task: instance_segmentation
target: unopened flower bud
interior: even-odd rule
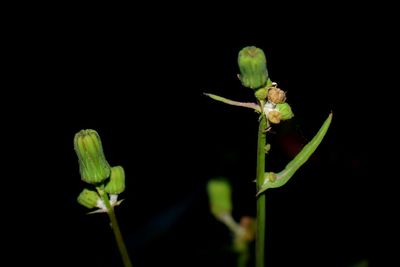
[[[260,49],[254,46],[244,47],[239,53],[238,56],[238,63],[240,71],[240,79],[243,85],[244,86],[253,89],[257,89],[262,87],[266,85],[268,78],[268,73],[266,63],[266,58],[264,52]]]
[[[260,100],[265,100],[267,98],[268,90],[267,88],[260,88],[262,89],[258,89],[255,93],[255,97],[259,100],[262,101]]]
[[[276,108],[281,114],[281,120],[286,120],[291,119],[294,115],[289,104],[287,103],[281,103],[283,104],[278,104],[277,103]]]
[[[268,119],[270,122],[275,124],[279,124],[281,120],[281,113],[277,110],[271,110],[268,114]]]
[[[247,241],[253,241],[255,238],[256,227],[254,218],[247,216],[245,216],[240,219],[240,226],[242,226],[245,231],[245,235],[242,237]]]
[[[268,180],[272,183],[275,182],[276,178],[277,178],[275,173],[273,172],[269,172],[268,174],[267,172],[266,179]]]
[[[239,253],[243,253],[247,251],[248,251],[250,242],[252,242],[255,238],[256,226],[255,219],[251,217],[247,216],[245,216],[240,219],[240,231],[239,231],[235,233],[234,246],[235,251]]]
[[[124,170],[122,166],[111,167],[111,174],[110,179],[106,186],[105,187],[105,191],[110,194],[116,195],[122,193],[125,189],[125,174]]]
[[[78,203],[90,209],[96,207],[98,202],[99,199],[100,201],[100,197],[97,193],[97,192],[86,189],[84,189],[79,195],[77,199]]]
[[[232,208],[231,191],[231,187],[228,181],[224,179],[213,179],[208,182],[207,187],[211,212],[214,216],[219,217],[227,213],[231,214]]]
[[[270,87],[268,91],[268,101],[274,104],[284,103],[286,99],[286,95],[284,91],[280,89],[275,87]]]
[[[89,130],[82,130],[75,135],[74,142],[74,148],[77,155],[78,156],[80,172],[82,180],[88,183],[93,184],[99,183],[103,181],[110,176],[110,167],[108,163],[105,158],[102,147],[101,140],[98,134],[95,130],[87,129]]]

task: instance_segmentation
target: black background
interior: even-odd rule
[[[371,93],[387,75],[379,72],[383,49],[376,47],[386,36],[366,18],[353,19],[354,11],[304,13],[294,17],[282,9],[266,14],[260,11],[254,20],[235,15],[228,19],[216,16],[211,23],[209,13],[185,13],[173,20],[173,14],[158,20],[156,14],[139,19],[133,14],[84,12],[80,14],[57,12],[23,22],[14,36],[11,70],[17,70],[10,99],[15,104],[11,110],[17,119],[10,119],[10,128],[18,129],[18,144],[25,146],[24,167],[14,168],[20,177],[19,197],[14,202],[19,205],[12,209],[13,225],[17,227],[14,248],[25,253],[26,257],[14,257],[15,265],[22,261],[74,266],[122,266],[106,214],[86,215],[87,210],[76,203],[76,198],[85,185],[80,179],[72,141],[75,133],[82,129],[96,129],[101,136],[107,159],[111,165],[123,165],[127,175],[127,188],[121,197],[126,200],[116,211],[134,266],[234,266],[234,255],[229,252],[230,234],[209,212],[205,184],[211,177],[226,176],[233,184],[234,217],[238,220],[243,215],[255,216],[255,166],[257,123],[258,116],[252,111],[215,102],[202,94],[208,92],[247,102],[254,101],[253,91],[242,87],[236,76],[238,71],[236,61],[238,51],[245,46],[256,45],[266,52],[270,77],[285,91],[296,117],[273,128],[268,137],[273,149],[267,158],[267,170],[278,171],[312,138],[330,112],[334,113],[331,127],[323,142],[312,157],[284,187],[267,192],[267,227],[266,260],[268,266],[348,266],[357,261],[369,258],[371,196],[368,187],[372,180],[367,133],[372,129],[369,115]],[[14,151],[13,158],[21,160],[21,151]]]

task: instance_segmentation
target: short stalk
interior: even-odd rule
[[[102,190],[102,189],[99,188],[97,189],[107,209],[107,212],[110,219],[111,224],[118,247],[121,256],[123,261],[124,267],[132,267],[132,264],[124,241],[118,223],[117,219],[115,215],[114,208],[110,203],[107,193]]]

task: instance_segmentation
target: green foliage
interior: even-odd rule
[[[283,171],[276,174],[276,179],[269,178],[275,173],[266,172],[264,178],[264,182],[258,192],[258,195],[264,192],[270,188],[275,188],[283,186],[295,173],[309,158],[314,152],[317,148],[323,139],[328,130],[332,120],[332,112],[325,121],[318,132],[308,144],[296,155],[294,159],[287,164]]]

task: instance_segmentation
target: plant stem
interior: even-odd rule
[[[237,267],[247,267],[249,256],[249,252],[248,247],[243,251],[239,252],[237,262]]]
[[[124,241],[120,230],[116,216],[115,217],[114,207],[110,204],[108,196],[102,189],[98,189],[99,192],[103,200],[108,211],[109,212],[107,212],[111,222],[111,226],[113,230],[116,241],[123,261],[124,267],[132,267],[132,264]]]
[[[236,236],[243,236],[245,233],[243,227],[234,220],[231,214],[227,213],[219,217],[218,219],[227,226],[232,233]]]
[[[265,239],[265,216],[266,218],[265,209],[265,202],[266,204],[265,194],[260,194],[257,199],[257,207],[256,230],[256,267],[264,267]],[[257,159],[256,179],[257,191],[261,186],[264,180],[265,166],[265,152],[266,138],[267,120],[264,114],[260,118],[258,133]]]

